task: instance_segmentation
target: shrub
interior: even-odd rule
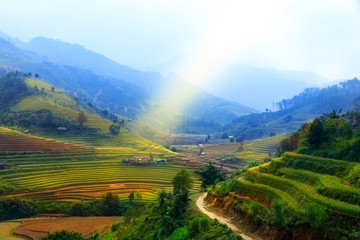
[[[307,220],[313,230],[318,230],[323,226],[327,219],[326,208],[322,206],[320,206],[314,203],[309,203],[311,204],[306,205],[305,216]]]
[[[65,230],[61,230],[63,231],[58,231],[53,233],[49,233],[47,237],[44,237],[40,239],[42,240],[82,240],[84,239],[80,233],[72,232]]]

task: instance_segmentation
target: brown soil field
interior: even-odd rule
[[[16,233],[28,236],[35,240],[39,240],[43,237],[47,236],[49,233],[64,230],[73,231],[81,233],[85,237],[91,236],[97,232],[100,233],[109,230],[113,223],[120,220],[120,217],[65,217],[61,218],[44,218],[22,219],[24,224],[16,228],[15,233]]]

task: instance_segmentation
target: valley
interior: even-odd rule
[[[35,0],[30,2],[14,0],[1,5],[0,30],[18,34],[19,38],[0,32],[0,240],[243,240],[360,240],[360,86],[358,60],[360,29],[358,24],[359,8],[354,2],[328,1],[318,3],[251,1],[206,2],[178,1],[94,1],[88,2]]]

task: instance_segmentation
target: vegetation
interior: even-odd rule
[[[343,109],[344,111],[353,110],[360,107],[359,95],[360,87],[360,80],[354,78],[326,88],[312,88],[306,89],[301,93],[290,99],[285,99],[273,105],[279,110],[277,111],[241,116],[235,119],[229,124],[225,125],[217,136],[219,139],[224,132],[235,137],[241,137],[244,139],[251,139],[269,137],[272,133],[281,134],[291,132],[295,132],[301,125],[310,120],[321,116],[325,112],[333,113],[332,111],[336,109],[335,114],[339,115],[338,109]],[[353,113],[348,116],[354,122],[360,115]]]
[[[41,238],[41,240],[82,240],[84,239],[80,233],[65,231],[67,230],[62,230],[57,232],[51,233],[46,237]]]
[[[25,77],[27,77],[27,75],[19,72],[12,72],[0,78],[0,90],[1,94],[0,99],[0,107],[3,108],[8,107],[19,101],[23,98],[28,95],[30,95],[31,91],[27,86],[24,81]]]
[[[295,150],[300,153],[312,155],[329,158],[341,159],[343,160],[360,162],[360,134],[353,129],[351,123],[345,120],[349,116],[344,114],[344,118],[340,117],[340,112],[334,111],[319,118],[314,119],[310,124],[306,124],[288,138],[283,140],[280,147],[278,155],[287,151],[291,151]]]
[[[212,162],[209,162],[209,164],[201,169],[196,171],[196,173],[200,175],[202,182],[201,186],[202,188],[206,188],[206,187],[217,183],[225,180],[225,174],[218,168],[213,165]]]
[[[241,237],[235,234],[225,225],[221,224],[216,220],[210,220],[208,217],[195,214],[188,210],[188,193],[191,187],[191,176],[185,171],[181,171],[172,179],[174,192],[170,193],[164,190],[160,191],[157,198],[157,202],[150,205],[146,210],[145,214],[139,218],[128,221],[121,222],[112,228],[112,232],[105,234],[101,239],[157,239],[231,239],[241,239]]]

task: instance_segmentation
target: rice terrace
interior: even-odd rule
[[[360,4],[357,0],[271,1],[262,0],[246,1],[193,1],[141,0],[137,1],[3,0],[0,7],[0,240],[360,240],[360,23]]]

